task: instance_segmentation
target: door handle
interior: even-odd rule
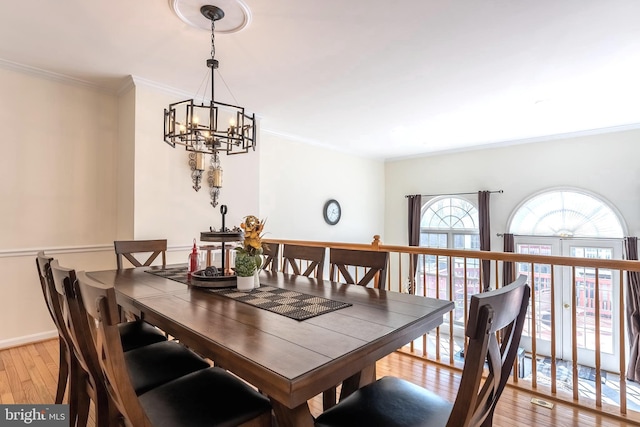
[[[563,306],[563,308],[568,309],[570,308],[570,304],[566,303],[564,303]]]

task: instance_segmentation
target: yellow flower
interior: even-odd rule
[[[249,215],[243,219],[245,220],[239,225],[244,231],[244,241],[242,246],[237,249],[250,255],[262,255],[262,234],[264,227],[264,222],[253,215]]]

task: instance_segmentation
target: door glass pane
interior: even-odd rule
[[[418,290],[418,294],[436,298],[448,299],[448,268],[447,257],[431,255],[420,255],[418,258],[418,273],[417,278]],[[443,248],[447,248],[448,233],[432,233],[422,232],[420,238],[420,246]],[[439,282],[439,296],[436,283]],[[425,289],[424,294],[421,288]]]
[[[528,276],[528,283],[533,284],[532,292],[535,292],[536,312],[536,337],[543,340],[550,341],[551,337],[551,265],[543,264],[516,263],[516,277],[522,274]],[[517,253],[525,254],[546,255],[552,255],[552,246],[545,244],[518,244],[516,249]],[[525,324],[523,330],[523,335],[531,337],[533,319],[531,313],[531,305],[529,305]]]
[[[576,267],[575,274],[577,344],[580,349],[596,350],[596,338],[597,333],[595,320],[596,296],[596,268]],[[598,269],[598,289],[600,312],[599,334],[601,351],[609,354],[613,354],[612,303],[614,299],[612,287],[612,271],[608,269]],[[571,256],[585,258],[612,259],[613,251],[609,248],[583,247],[572,247],[570,251]]]

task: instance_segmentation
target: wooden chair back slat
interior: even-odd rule
[[[262,269],[274,272],[278,272],[278,261],[279,249],[280,245],[276,243],[262,243],[264,259],[262,266]]]
[[[380,251],[355,250],[335,248],[330,248],[330,280],[334,281],[338,281],[341,275],[345,283],[366,286],[374,280],[374,288],[385,289],[386,283],[386,274],[389,258],[389,253]],[[362,277],[356,282],[349,269],[350,265],[352,267],[365,267],[365,272]]]
[[[119,241],[114,241],[114,247],[116,255],[117,266],[118,270],[123,268],[122,257],[126,258],[130,263],[136,267],[147,266],[151,265],[159,255],[162,255],[162,267],[166,267],[166,261],[167,239],[158,239],[156,240],[141,240]],[[143,263],[133,255],[142,253],[151,253]]]
[[[285,244],[283,247],[283,272],[288,274],[291,267],[292,274],[297,275],[310,276],[312,273],[316,279],[323,280],[324,263],[326,250],[324,247],[314,247],[297,245]],[[300,268],[303,260],[308,262],[307,268],[302,273]]]
[[[498,290],[472,295],[469,309],[469,318],[465,334],[469,339],[460,386],[447,426],[487,426],[491,425],[496,404],[507,382],[516,357],[530,297],[530,288],[526,283],[528,277],[521,275],[516,281]],[[485,362],[488,366],[488,374],[482,384]],[[501,336],[501,343],[498,342],[497,336]]]
[[[36,261],[36,265],[43,295],[46,305],[52,319],[57,326],[56,320],[51,305],[50,297],[47,282],[47,277],[50,266],[50,262],[54,259],[46,256],[43,251],[37,253]]]

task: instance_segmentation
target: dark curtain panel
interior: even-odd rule
[[[503,278],[502,280],[503,286],[508,284],[514,281],[514,262],[503,262]],[[513,253],[515,250],[514,239],[514,235],[506,232],[503,236],[503,251]]]
[[[491,250],[490,243],[491,239],[490,232],[490,191],[478,191],[479,228],[480,250],[489,251]],[[482,280],[481,284],[483,291],[487,291],[490,286],[490,267],[491,263],[490,260],[482,260]]]
[[[421,208],[421,195],[412,195],[408,197],[408,242],[409,246],[420,246],[420,230]],[[412,255],[413,262],[412,271],[410,272],[412,280],[411,279],[409,292],[413,291],[411,286],[415,280],[418,260],[418,255]]]
[[[636,382],[640,382],[640,272],[629,271],[627,274],[627,292],[626,309],[630,350],[630,356],[627,371],[627,379]],[[631,260],[638,260],[638,254],[637,237],[626,237],[624,243],[625,247],[626,259]]]

